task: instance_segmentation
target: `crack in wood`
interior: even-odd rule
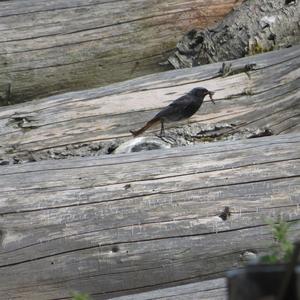
[[[31,14],[48,12],[59,11],[63,10],[76,9],[84,7],[88,7],[101,6],[104,4],[105,4],[128,1],[129,0],[116,0],[112,1],[105,1],[100,3],[84,4],[84,1],[82,4],[78,4],[75,6],[60,7],[51,9],[47,9],[32,11],[25,12],[17,14],[0,15],[0,18],[5,17],[18,16]],[[46,1],[44,2],[48,2],[50,1]],[[6,0],[9,1],[11,0]]]
[[[218,188],[223,187],[246,185],[256,183],[268,182],[289,179],[300,178],[300,175],[290,175],[292,176],[279,177],[269,178],[244,182],[227,183],[212,186],[198,187],[187,189],[172,191],[150,193],[139,195],[134,196],[134,198],[142,198],[147,196],[162,195],[167,194],[167,195],[171,194],[175,194],[184,192],[188,192],[200,190],[209,190]],[[34,212],[63,209],[72,207],[87,206],[109,203],[131,199],[133,198],[133,196],[125,197],[107,200],[96,201],[92,201],[84,203],[80,203],[51,207],[35,209],[27,210],[21,210],[13,212],[2,212],[0,215],[2,218],[8,215],[24,214]],[[11,192],[10,190],[6,192]]]
[[[109,248],[117,245],[132,244],[157,241],[160,240],[179,239],[184,238],[204,236],[208,235],[217,234],[214,232],[207,232],[203,233],[184,234],[173,236],[159,237],[144,239],[132,240],[124,242],[120,241],[109,243],[105,243],[101,244],[101,247],[107,247]],[[5,264],[0,265],[0,269],[1,269],[22,264],[41,260],[70,253],[98,248],[99,244],[80,248],[78,248],[61,252],[54,253],[50,255],[41,256],[26,260],[13,263]],[[246,226],[237,228],[222,230],[218,231],[218,234],[233,232],[269,226],[269,224],[257,224],[259,225]],[[289,222],[295,222],[294,220],[292,221],[286,221]]]
[[[131,229],[132,227],[136,227],[152,225],[160,225],[172,223],[181,223],[179,222],[198,220],[198,218],[192,217],[190,218],[178,218],[175,220],[173,219],[149,222],[134,223],[127,225],[115,227],[109,227],[101,229],[79,232],[75,234],[65,235],[61,237],[50,239],[52,238],[42,241],[37,242],[39,243],[34,243],[8,251],[4,251],[5,254],[12,253],[29,248],[36,247],[34,246],[39,246],[42,244],[49,243],[77,236],[82,236],[87,235],[93,233],[98,233],[108,231],[123,229]],[[294,205],[275,206],[262,208],[260,211],[287,208],[293,208],[298,205],[292,204]],[[243,210],[243,214],[257,213],[257,210]],[[240,212],[232,211],[231,215],[240,214]],[[213,218],[215,215],[212,214],[211,216],[207,216],[206,218]],[[298,219],[292,219],[288,222],[292,222]],[[217,256],[212,256],[215,257]]]
[[[235,151],[239,151],[239,148],[236,149],[232,149],[228,150],[224,149],[221,151],[215,150],[212,152],[202,152],[201,155],[204,155],[217,154]],[[268,143],[264,144],[264,143],[254,146],[248,146],[243,149],[249,150],[254,148],[263,147],[267,145],[272,145],[279,144],[277,145],[283,144],[280,142],[270,142],[272,143]],[[194,156],[198,156],[198,154],[185,154],[181,153],[180,155],[173,154],[172,155],[170,151],[169,156],[170,157],[176,158]],[[58,170],[75,169],[88,167],[86,168],[92,168],[96,166],[94,165],[92,166],[84,166],[68,168],[54,168],[56,169],[50,168],[46,170]],[[132,160],[129,162],[120,162],[119,164],[135,163],[140,162],[145,162],[150,161],[153,159],[148,159],[144,157],[140,160]],[[296,144],[300,142],[296,139],[293,141],[285,141],[286,144]],[[0,176],[2,176],[14,174],[21,174],[25,172],[16,172],[14,173],[9,173],[5,174],[5,173],[0,174]],[[100,165],[102,166],[114,165],[114,163],[104,164],[106,163]],[[36,170],[32,171],[29,170],[25,173],[32,172],[37,172],[40,170]],[[165,157],[160,158],[160,157],[155,158],[158,159],[165,159]]]
[[[91,31],[99,29],[108,28],[136,22],[141,21],[145,21],[143,20],[158,18],[164,16],[182,14],[183,12],[187,12],[191,10],[190,9],[186,9],[181,11],[176,12],[166,13],[148,16],[125,21],[121,21],[116,23],[108,24],[106,25],[93,27],[79,30],[67,32],[65,33],[52,34],[44,35],[36,37],[30,37],[16,40],[12,40],[0,41],[0,45],[2,43],[12,42],[16,42],[28,40],[33,40],[42,38],[46,37],[65,36],[79,33]]]

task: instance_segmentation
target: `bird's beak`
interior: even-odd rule
[[[215,103],[212,97],[214,94],[214,92],[210,91],[209,90],[207,94],[209,95],[210,99],[213,103],[214,105]]]

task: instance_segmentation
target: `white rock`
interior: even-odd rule
[[[137,137],[139,138],[134,138],[122,144],[117,148],[115,149],[114,153],[117,154],[121,154],[128,153],[145,151],[159,149],[166,149],[171,147],[170,145],[159,138],[151,137]]]

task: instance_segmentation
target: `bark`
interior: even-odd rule
[[[289,47],[300,42],[300,1],[272,0],[250,0],[245,2],[220,22],[217,26],[205,29],[194,29],[188,32],[177,45],[176,50],[169,58],[168,60],[174,68],[180,68],[191,67],[219,61],[230,60],[246,56],[269,51],[281,48]]]

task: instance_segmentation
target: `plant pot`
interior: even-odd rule
[[[241,269],[237,269],[227,272],[227,279],[229,300],[269,300],[277,298],[281,286],[287,270],[287,265],[278,264],[276,265],[263,265],[251,265]],[[294,270],[288,289],[288,296],[284,300],[300,300],[300,266],[298,265]]]

